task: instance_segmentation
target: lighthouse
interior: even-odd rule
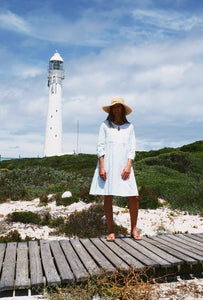
[[[57,51],[49,61],[48,78],[49,98],[48,107],[45,138],[44,152],[44,156],[53,156],[62,154],[62,96],[62,80],[64,80],[63,59]]]

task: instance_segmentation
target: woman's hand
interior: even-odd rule
[[[99,172],[100,178],[104,181],[106,181],[107,177],[107,175],[106,171],[104,167],[104,156],[103,156],[99,158]]]
[[[107,174],[104,168],[103,167],[99,169],[99,174],[102,180],[105,181],[106,181],[107,177]]]
[[[125,168],[124,167],[123,171],[121,175],[121,178],[124,180],[129,179],[131,171],[132,160],[130,159],[129,159],[127,164]]]

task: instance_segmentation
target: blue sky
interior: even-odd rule
[[[166,147],[176,147],[202,139],[203,113],[203,1],[199,0],[93,0],[0,0],[0,54],[1,58],[0,79],[0,155],[8,157],[30,157],[43,156],[43,150],[48,100],[47,71],[49,60],[57,50],[64,59],[65,77],[63,84],[63,153],[70,153],[77,147],[77,124],[79,120],[79,151],[85,153],[95,153],[99,126],[106,116],[101,107],[110,103],[112,96],[122,96],[127,104],[132,107],[133,112],[128,119],[134,124],[137,144],[137,150],[148,150]]]

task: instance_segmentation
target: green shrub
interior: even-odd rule
[[[39,239],[28,237],[30,236],[26,236],[25,239],[22,239],[20,233],[16,230],[12,230],[14,231],[10,231],[6,236],[0,236],[0,243],[17,242],[25,242],[34,240],[38,240]]]
[[[51,227],[60,227],[64,225],[64,218],[60,216],[61,217],[58,217],[52,220],[51,225]]]
[[[181,147],[180,148],[181,151],[186,152],[194,152],[203,151],[203,140],[199,140],[201,141],[197,141],[191,144],[185,145]]]
[[[65,234],[68,236],[77,236],[81,238],[100,237],[108,234],[108,231],[105,219],[104,218],[104,212],[103,205],[99,204],[92,204],[89,209],[80,211],[80,212],[77,211],[71,214],[68,218],[64,227]],[[127,233],[127,229],[121,226],[114,224],[115,233],[117,234],[121,234],[126,235]]]
[[[0,239],[0,243],[16,242],[21,242],[22,240],[20,235],[18,231],[16,230],[12,230],[14,231],[10,231],[6,236],[1,236]]]
[[[7,221],[10,222],[21,222],[25,224],[30,224],[28,223],[35,224],[45,226],[56,227],[60,227],[58,226],[64,225],[64,218],[62,217],[52,218],[50,213],[48,212],[47,212],[40,216],[39,214],[31,212],[32,211],[28,211],[24,212],[14,212],[8,215],[7,217]]]
[[[40,221],[40,225],[45,226],[47,225],[48,227],[51,221],[51,216],[49,212],[46,212],[43,216]]]
[[[158,199],[157,195],[150,191],[150,189],[143,184],[142,184],[140,189],[139,192],[139,207],[144,209],[148,208],[151,209],[155,209],[159,207]]]
[[[150,192],[157,196],[166,200],[171,206],[171,208],[176,209],[187,210],[191,213],[199,213],[199,208],[202,207],[202,203],[203,199],[202,194],[202,186],[201,182],[197,182],[194,178],[190,178],[187,174],[184,174],[172,169],[167,168],[163,166],[151,166],[143,169],[139,176],[135,177],[140,188],[143,184],[149,188]]]
[[[48,198],[45,192],[40,196],[40,203],[43,205],[47,205],[48,203]]]
[[[40,224],[41,220],[41,216],[40,218],[39,214],[31,212],[32,211],[25,211],[23,212],[14,212],[10,214],[7,216],[7,220],[10,222],[20,222],[25,224],[29,223],[36,224]]]
[[[113,204],[120,207],[127,208],[125,207],[129,208],[129,201],[127,197],[118,197],[118,196],[113,199]]]
[[[145,161],[146,165],[150,165],[148,166],[155,165],[162,165],[168,168],[170,168],[178,171],[182,173],[185,173],[189,171],[190,165],[190,160],[187,153],[177,151],[166,154],[161,154],[155,157],[151,158],[146,158]]]
[[[49,168],[43,167],[33,167],[35,168],[14,169],[8,172],[4,172],[3,174],[0,174],[0,187],[1,185],[0,194],[0,198],[2,202],[9,198],[13,200],[30,200],[42,194],[46,194],[56,192],[60,189],[60,191],[64,191],[61,189],[65,189],[64,182],[63,180],[65,179],[69,180],[70,175],[63,171],[60,171]]]
[[[76,196],[70,196],[72,197],[67,197],[63,198],[61,197],[56,200],[56,205],[59,206],[61,205],[66,206],[70,205],[76,202],[79,202],[79,198]]]

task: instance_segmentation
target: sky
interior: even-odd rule
[[[77,149],[80,153],[96,153],[96,147],[100,125],[108,115],[102,110],[102,106],[110,104],[112,98],[116,96],[124,97],[125,103],[134,110],[127,118],[134,125],[137,151],[146,151],[169,147],[178,147],[202,139],[203,125],[203,0],[56,0],[0,0],[0,54],[1,58],[0,75],[0,157],[43,157],[48,97],[47,77],[49,61],[57,49],[64,61],[65,77],[62,88],[63,126],[63,153],[71,153]],[[79,135],[76,134],[79,124]]]

